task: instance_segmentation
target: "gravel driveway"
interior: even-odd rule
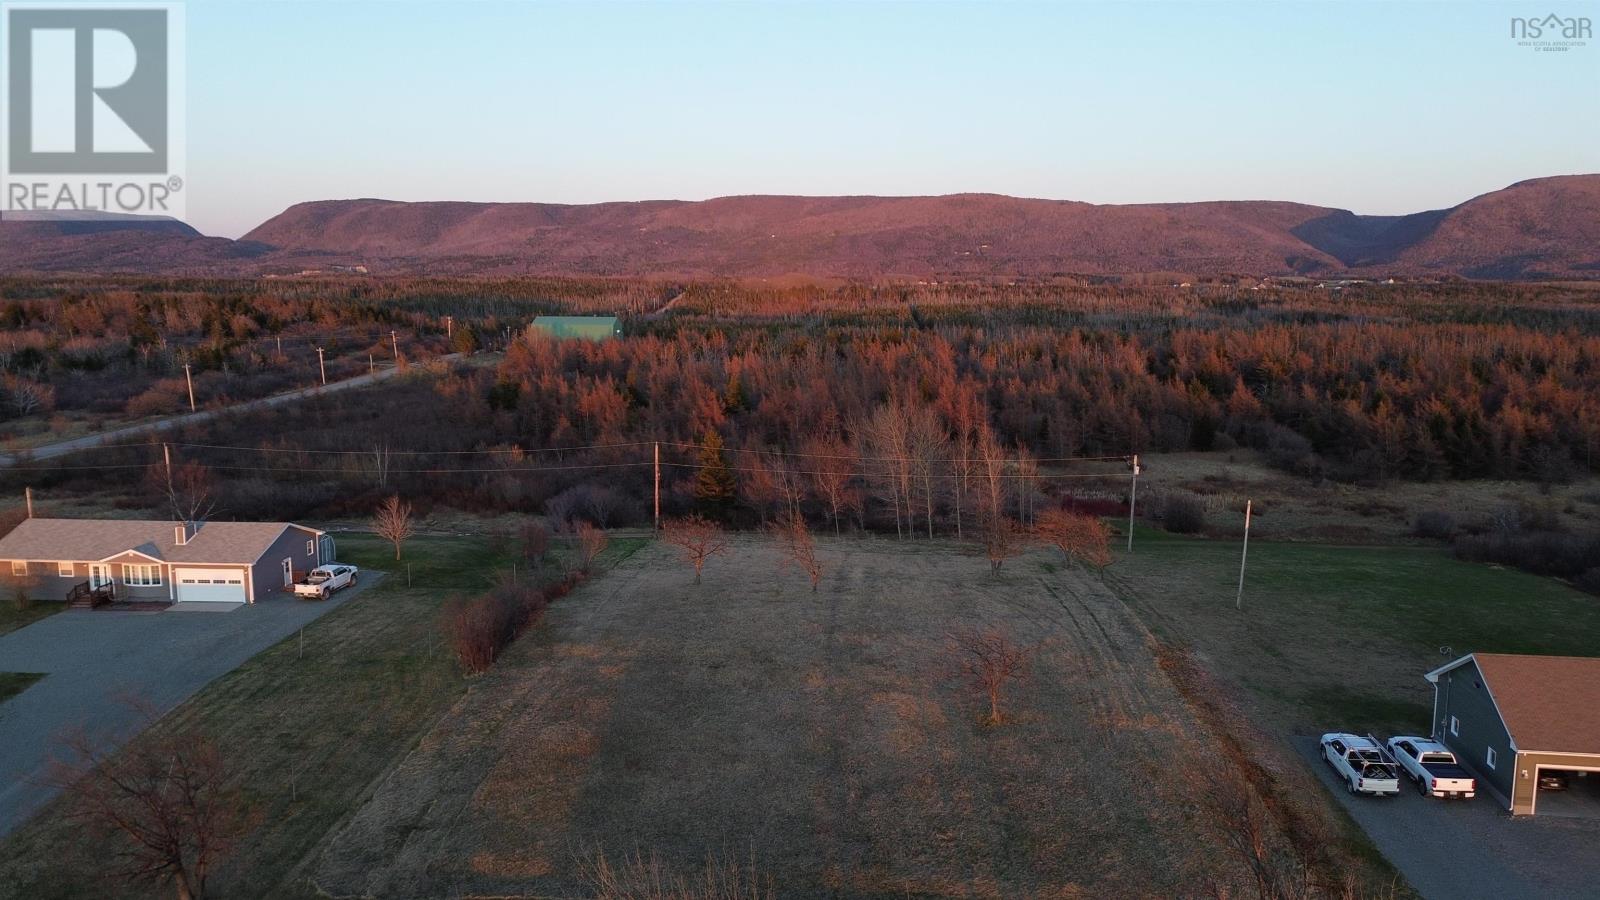
[[[1475,898],[1595,898],[1600,884],[1600,820],[1551,817],[1511,817],[1494,797],[1484,794],[1471,801],[1446,801],[1418,796],[1408,780],[1402,779],[1402,793],[1394,798],[1351,796],[1320,756],[1315,738],[1296,738],[1295,746],[1325,785],[1381,851],[1423,897],[1444,900],[1471,900]]]
[[[47,770],[58,734],[64,729],[81,726],[119,746],[137,733],[144,720],[124,699],[135,696],[163,715],[210,682],[371,586],[378,578],[371,572],[355,588],[341,592],[327,602],[304,602],[280,594],[252,605],[232,604],[216,610],[198,611],[196,603],[157,612],[67,610],[0,637],[0,671],[47,673],[46,677],[0,705],[0,836],[12,831],[56,793],[39,781]]]

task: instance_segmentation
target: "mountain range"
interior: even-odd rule
[[[652,275],[682,277],[956,277],[1104,275],[1162,272],[1336,277],[1386,274],[1501,279],[1600,278],[1600,174],[1537,178],[1467,200],[1455,207],[1400,216],[1372,216],[1293,202],[1249,201],[1111,205],[978,194],[913,197],[734,196],[702,201],[649,201],[590,204],[406,202],[367,199],[298,203],[237,240],[204,236],[176,220],[131,219],[84,222],[0,222],[0,272],[268,274],[364,265],[371,273]]]

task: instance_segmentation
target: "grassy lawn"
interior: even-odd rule
[[[1140,530],[1134,553],[1121,553],[1108,577],[1161,637],[1192,650],[1208,668],[1243,686],[1284,733],[1312,733],[1333,728],[1427,729],[1432,690],[1420,676],[1446,661],[1473,651],[1600,656],[1600,600],[1558,582],[1512,570],[1456,560],[1444,549],[1429,547],[1357,547],[1257,541],[1251,544],[1242,611],[1234,609],[1240,548],[1237,542],[1191,539]]]
[[[390,571],[383,580],[303,631],[266,651],[208,687],[156,724],[155,729],[200,731],[218,742],[224,754],[240,765],[239,777],[262,822],[211,881],[215,895],[231,897],[284,897],[304,894],[299,862],[464,691],[467,684],[440,640],[439,609],[451,595],[476,593],[512,567],[512,545],[479,537],[416,537],[406,544],[405,560],[397,565],[390,547],[367,535],[339,535],[340,557],[369,571]],[[0,845],[0,896],[41,898],[103,895],[106,885],[93,879],[103,846],[60,820],[51,806]],[[640,541],[616,540],[601,562],[608,565],[636,550]],[[411,585],[406,584],[405,561],[411,563]]]
[[[45,676],[41,673],[11,672],[0,672],[0,704],[20,693]]]
[[[0,605],[0,634],[11,632],[61,611],[66,608],[66,604],[61,602],[35,602],[25,609],[18,609],[16,604],[8,600]]]

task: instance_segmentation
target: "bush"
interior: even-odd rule
[[[1166,500],[1162,517],[1163,527],[1170,532],[1182,534],[1192,534],[1204,531],[1206,524],[1206,512],[1203,502],[1197,498],[1185,495],[1171,496]]]
[[[12,600],[14,608],[19,612],[24,612],[32,608],[33,601],[25,585],[19,584],[15,586]]]
[[[550,542],[550,531],[542,524],[531,520],[521,527],[519,535],[521,552],[526,561],[535,566],[542,565],[548,551]]]
[[[1421,513],[1417,516],[1413,529],[1414,536],[1439,540],[1449,540],[1455,536],[1458,529],[1455,518],[1450,512],[1437,510],[1429,510]]]
[[[1600,565],[1586,570],[1573,581],[1579,589],[1595,595],[1600,595]]]
[[[445,612],[446,640],[467,673],[478,674],[487,670],[505,648],[541,618],[551,599],[540,589],[503,580],[484,595],[470,599],[457,598],[448,603]]]
[[[1497,530],[1486,534],[1462,536],[1455,542],[1455,554],[1461,559],[1507,565],[1540,575],[1575,578],[1600,565],[1600,540],[1582,538],[1574,535],[1543,531],[1523,532]]]

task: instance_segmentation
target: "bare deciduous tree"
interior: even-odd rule
[[[583,572],[589,572],[599,555],[605,550],[609,543],[609,536],[605,530],[587,523],[583,523],[578,526],[576,533],[576,542],[580,567]]]
[[[519,536],[522,554],[527,561],[536,566],[542,565],[548,551],[550,539],[550,532],[548,528],[536,521],[531,521],[524,524],[519,531]]]
[[[772,525],[771,530],[778,541],[784,555],[781,568],[792,564],[801,570],[810,580],[813,594],[817,591],[823,571],[814,540],[804,519],[797,515],[787,515]]]
[[[727,550],[729,545],[726,533],[715,523],[696,513],[685,518],[667,521],[663,527],[663,538],[667,543],[680,549],[686,560],[694,567],[696,584],[700,584],[703,567],[710,558]]]
[[[147,483],[159,493],[173,515],[174,520],[191,526],[206,519],[215,511],[215,503],[212,497],[214,479],[210,469],[200,463],[189,461],[169,464],[157,462],[147,470]]]
[[[970,678],[974,687],[986,697],[990,708],[983,722],[991,727],[1004,722],[1002,703],[1006,686],[1011,682],[1027,678],[1029,661],[1036,647],[1019,647],[1004,631],[996,629],[963,628],[949,634],[949,650],[958,658],[963,672]]]
[[[1095,517],[1074,513],[1058,508],[1048,508],[1038,515],[1034,532],[1039,539],[1059,550],[1068,561],[1102,572],[1112,561],[1109,545],[1109,532],[1106,526]]]
[[[136,883],[172,886],[179,900],[204,900],[208,877],[216,864],[248,830],[253,820],[240,792],[235,788],[229,760],[209,739],[197,734],[147,734],[118,751],[107,750],[110,745],[81,730],[69,734],[63,742],[64,756],[56,759],[48,780],[65,791],[68,818],[107,840],[102,856],[112,877]]]
[[[393,544],[395,552],[395,560],[400,560],[403,543],[415,534],[415,530],[412,518],[412,509],[410,505],[401,501],[398,495],[393,495],[382,504],[375,515],[372,524],[374,533]]]
[[[840,519],[844,511],[858,509],[860,502],[858,494],[849,484],[859,460],[848,444],[836,438],[827,438],[808,442],[804,451],[813,489],[827,506],[829,517],[837,537],[840,529]]]
[[[982,527],[982,542],[986,557],[990,563],[992,574],[998,575],[1004,562],[1021,554],[1026,547],[1027,537],[1012,520],[1002,515],[987,518]]]

